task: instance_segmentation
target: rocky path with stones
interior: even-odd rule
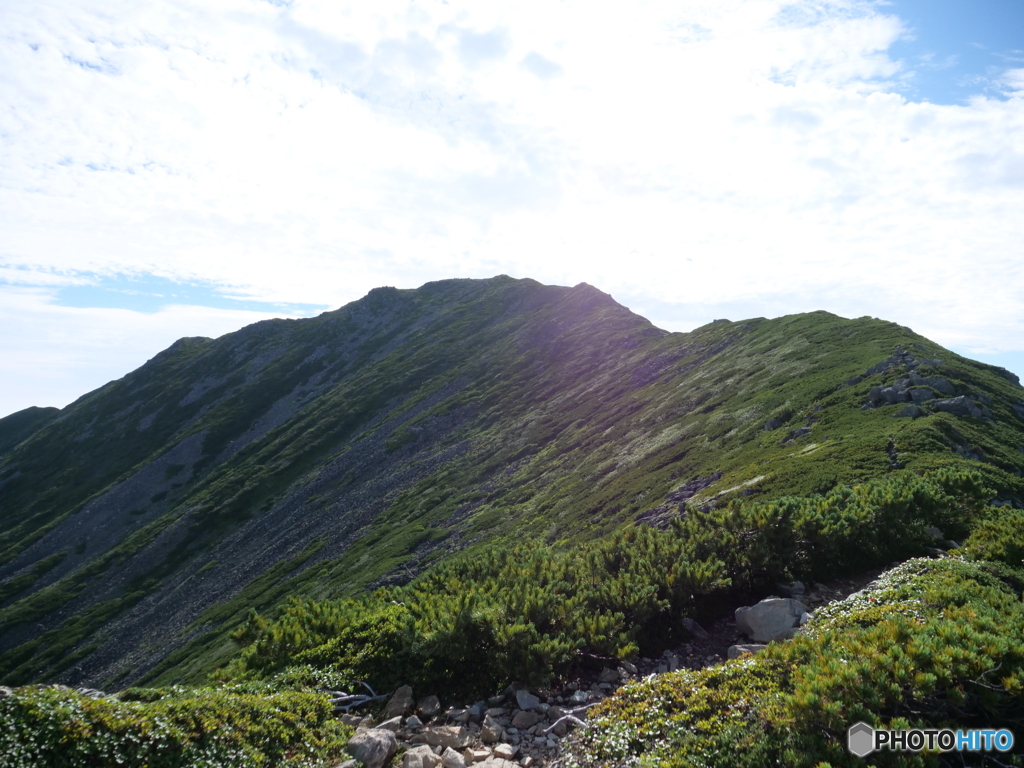
[[[335,768],[383,768],[402,747],[401,768],[543,768],[557,762],[562,739],[571,729],[586,720],[586,710],[631,680],[686,668],[694,670],[723,662],[738,645],[747,645],[751,640],[743,635],[732,611],[705,627],[689,621],[691,640],[664,652],[660,658],[640,658],[635,663],[619,662],[614,666],[573,676],[545,690],[531,691],[514,684],[500,695],[465,706],[443,707],[435,695],[416,699],[408,685],[393,693],[378,723],[371,716],[343,715],[343,721],[356,727],[356,733],[349,744],[350,760],[338,764]],[[830,602],[840,600],[865,587],[887,569],[879,568],[849,578],[830,581],[805,591],[800,583],[779,586],[779,595],[761,603],[798,601],[799,610],[809,612]],[[793,628],[799,625],[800,614],[793,615]]]

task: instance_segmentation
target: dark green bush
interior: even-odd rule
[[[1024,607],[1014,589],[981,565],[951,558],[938,561],[912,560],[889,572],[873,586],[843,602],[820,609],[805,635],[790,642],[773,644],[761,654],[698,671],[683,671],[632,684],[594,710],[587,730],[577,732],[569,764],[576,767],[637,765],[758,767],[776,765],[812,768],[817,765],[858,766],[865,762],[845,751],[846,728],[860,720],[877,727],[1008,728],[1018,734],[1024,732]],[[937,754],[905,755],[880,751],[871,756],[871,765],[939,765]]]
[[[143,768],[235,768],[326,765],[335,763],[352,731],[331,717],[331,706],[325,696],[306,692],[245,691],[225,689],[163,689],[156,700],[136,690],[129,701],[90,698],[71,691],[48,688],[23,688],[0,700],[0,767],[5,768],[77,768],[115,766]]]
[[[925,478],[906,472],[857,487],[836,489],[826,495],[783,499],[767,503],[733,502],[721,510],[693,511],[664,530],[640,526],[570,549],[531,544],[513,548],[492,548],[446,561],[409,586],[380,590],[361,599],[328,602],[292,601],[273,622],[253,612],[235,638],[247,646],[224,678],[273,675],[298,664],[321,667],[352,683],[363,679],[385,690],[408,682],[418,688],[450,693],[483,692],[516,679],[537,684],[587,658],[605,659],[658,650],[684,636],[681,619],[714,608],[725,598],[757,592],[784,578],[835,575],[921,553],[931,541],[924,528],[936,524],[958,532],[979,510],[987,493],[976,474],[946,472]]]

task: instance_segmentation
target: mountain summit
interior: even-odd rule
[[[412,290],[379,287],[354,303],[312,319],[263,321],[217,339],[184,338],[126,376],[84,396],[64,409],[30,409],[0,420],[0,678],[9,685],[41,680],[105,686],[201,679],[238,650],[230,635],[253,607],[264,611],[289,596],[332,597],[409,580],[450,554],[489,542],[588,538],[631,525],[663,526],[693,507],[710,508],[737,497],[820,493],[903,469],[922,471],[970,461],[1007,504],[1024,497],[1024,406],[1017,378],[1001,369],[964,359],[897,324],[870,318],[848,320],[823,312],[738,322],[717,321],[688,333],[666,333],[586,283],[569,289],[501,276],[485,280],[443,280]]]

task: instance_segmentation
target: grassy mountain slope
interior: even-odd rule
[[[970,462],[1005,501],[1024,498],[1024,408],[1019,385],[1002,370],[960,358],[906,328],[871,318],[847,320],[824,313],[711,324],[687,334],[666,334],[585,283],[571,289],[500,277],[436,282],[411,291],[382,288],[334,312],[303,321],[266,321],[216,339],[182,339],[138,370],[78,400],[0,456],[0,680],[15,684],[38,679],[122,686],[135,680],[198,680],[238,650],[230,635],[253,607],[266,610],[287,596],[338,597],[373,585],[402,583],[455,551],[526,538],[551,542],[596,536],[641,520],[663,525],[688,507],[715,505],[741,495],[769,499],[789,494],[822,493],[905,469],[919,472]],[[976,416],[943,412],[923,403],[919,418],[896,418],[904,403],[862,408],[878,401],[877,389],[913,372],[975,403]]]

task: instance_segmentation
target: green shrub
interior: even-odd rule
[[[846,728],[860,720],[877,727],[1008,728],[1016,733],[1024,732],[1024,607],[1016,591],[995,573],[978,564],[952,559],[908,561],[859,594],[819,610],[805,635],[786,643],[773,644],[759,655],[696,671],[682,671],[631,684],[593,710],[588,729],[579,731],[571,744],[569,766],[725,766],[737,768],[777,765],[812,768],[817,765],[857,766],[865,763],[846,752]],[[906,755],[882,752],[872,755],[872,765],[939,765],[937,754]]]
[[[146,695],[137,688],[122,701],[110,698],[93,699],[71,691],[49,688],[23,688],[0,700],[0,768],[82,768],[88,766],[120,766],[144,768],[213,768],[270,766],[321,766],[335,763],[352,731],[331,717],[331,706],[325,696],[306,692],[245,691],[240,689],[167,689]]]
[[[1017,569],[1024,568],[1024,511],[1004,507],[997,510],[992,516],[978,524],[964,544],[963,553],[972,559],[1000,562]]]
[[[954,529],[977,514],[988,492],[975,474],[946,472],[923,478],[908,472],[853,488],[837,488],[826,495],[783,499],[767,503],[733,502],[721,510],[693,511],[663,531],[642,525],[569,549],[532,543],[509,549],[496,547],[449,559],[407,587],[383,589],[359,599],[323,602],[294,600],[272,621],[254,612],[234,637],[245,646],[240,658],[222,676],[225,680],[279,674],[296,665],[313,665],[352,683],[361,679],[386,690],[405,683],[443,693],[459,694],[492,690],[514,679],[538,684],[586,659],[628,658],[639,652],[654,652],[685,637],[681,619],[714,609],[725,599],[761,590],[784,578],[835,575],[921,553],[931,541],[924,529],[930,524]]]

